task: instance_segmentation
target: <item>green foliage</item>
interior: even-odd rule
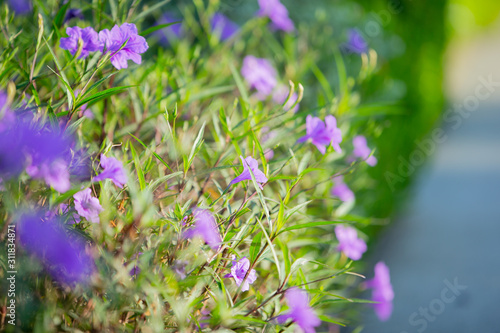
[[[8,223],[15,223],[17,209],[37,205],[50,210],[62,203],[73,205],[73,195],[83,187],[92,187],[104,209],[97,225],[84,220],[67,228],[86,238],[97,268],[87,286],[70,287],[56,283],[37,263],[20,250],[18,280],[24,291],[19,295],[18,318],[22,331],[164,331],[225,330],[238,332],[293,331],[295,326],[277,324],[276,317],[286,309],[283,294],[294,285],[308,290],[312,304],[325,325],[355,325],[355,313],[366,300],[356,298],[362,289],[364,262],[353,262],[336,249],[335,224],[349,224],[360,234],[375,222],[365,208],[376,202],[383,177],[370,177],[367,163],[350,161],[353,137],[362,134],[372,142],[386,130],[387,120],[403,113],[395,98],[376,98],[391,89],[383,82],[374,90],[374,82],[380,83],[380,58],[375,50],[361,55],[341,53],[340,44],[346,39],[334,33],[324,11],[304,11],[295,33],[289,35],[269,29],[267,19],[247,17],[257,6],[249,2],[230,10],[217,0],[178,3],[186,35],[162,47],[155,33],[167,28],[169,24],[154,26],[161,13],[176,9],[166,1],[67,1],[34,1],[34,13],[16,17],[4,3],[1,8],[0,87],[7,88],[14,108],[26,105],[36,117],[57,123],[77,137],[77,145],[89,153],[94,175],[99,173],[99,155],[104,154],[122,160],[130,179],[122,190],[109,181],[73,183],[70,191],[62,194],[22,175],[9,195],[0,193],[1,230]],[[100,29],[127,22],[134,22],[150,46],[141,64],[117,71],[110,63],[110,57],[97,52],[83,60],[58,47],[67,26],[90,26]],[[288,100],[294,91],[301,97],[297,114],[270,100],[258,101],[239,72],[245,55],[269,58],[278,71],[280,83],[291,82]],[[309,142],[298,144],[296,140],[305,134],[305,117],[310,114],[320,117],[335,115],[343,137],[341,154],[330,147],[324,156]],[[209,209],[214,215],[223,240],[221,248],[213,249],[197,239],[187,239],[184,232],[193,225],[195,208]],[[236,36],[224,42],[210,32],[209,19],[217,9],[241,13],[241,28]],[[244,292],[228,275],[233,257],[248,257],[259,278]],[[269,180],[261,189],[252,171],[250,180],[229,186],[231,180],[243,171],[239,156],[253,156]],[[342,202],[331,195],[332,179],[341,174],[355,193],[363,193],[356,202]],[[334,9],[349,14],[341,23],[348,28],[358,23],[352,15],[360,10],[352,1],[342,1]],[[65,12],[78,7],[83,10],[86,20],[64,23]],[[381,136],[374,155],[382,156],[396,144]],[[307,1],[290,8],[292,18],[297,18]],[[274,138],[262,140],[268,131],[274,131]],[[85,106],[94,117],[83,114]],[[265,158],[270,149],[275,157]],[[141,271],[130,276],[135,266]]]

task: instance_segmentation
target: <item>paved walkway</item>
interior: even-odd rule
[[[400,217],[382,235],[372,257],[373,261],[384,260],[391,270],[391,277],[395,293],[393,317],[385,323],[379,322],[371,311],[366,313],[364,320],[365,329],[361,332],[373,333],[451,332],[455,333],[500,332],[500,102],[488,105],[484,102],[458,129],[447,128],[447,141],[439,145],[427,164],[416,178],[413,199]]]

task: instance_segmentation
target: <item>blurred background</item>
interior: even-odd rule
[[[384,260],[390,268],[395,297],[392,317],[386,322],[380,322],[370,311],[366,311],[360,323],[363,332],[498,332],[500,328],[497,306],[500,300],[500,241],[500,208],[498,204],[500,183],[500,69],[498,62],[500,51],[500,2],[496,1],[408,1],[401,15],[394,15],[395,32],[401,36],[407,46],[405,53],[391,64],[400,64],[391,71],[407,84],[406,106],[414,112],[414,117],[402,119],[400,129],[392,128],[393,133],[382,135],[381,139],[396,140],[401,131],[411,131],[414,145],[401,142],[400,153],[404,160],[388,162],[401,169],[396,175],[411,173],[411,184],[406,188],[403,200],[398,200],[392,225],[380,233],[370,257],[373,261]],[[383,0],[371,4],[375,11],[388,5]],[[424,164],[419,162],[421,156],[428,158]]]

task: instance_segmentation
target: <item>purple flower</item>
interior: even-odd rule
[[[173,265],[172,268],[172,269],[177,276],[178,276],[180,280],[182,280],[187,277],[186,272],[186,268],[188,264],[188,261],[182,260],[176,260]]]
[[[367,161],[366,162],[366,163],[371,166],[375,166],[377,164],[377,160],[374,156],[370,156],[371,152],[371,150],[367,145],[367,141],[365,137],[363,136],[356,136],[353,140],[354,149],[353,154],[355,157],[360,158]]]
[[[221,13],[216,12],[211,20],[211,28],[213,33],[219,36],[220,40],[225,41],[231,37],[239,30],[239,26]]]
[[[309,300],[307,294],[304,290],[294,287],[292,287],[286,291],[285,296],[287,300],[288,305],[290,309],[288,313],[281,315],[277,317],[278,322],[281,324],[285,323],[288,319],[291,319],[306,333],[316,332],[314,328],[318,326],[322,323],[313,310],[309,305]]]
[[[69,21],[74,18],[79,18],[77,19],[83,20],[84,18],[81,9],[75,8],[70,8],[66,13],[65,17],[64,22],[65,23]]]
[[[69,37],[60,39],[60,47],[63,49],[69,50],[72,55],[75,55],[78,49],[79,45],[78,44],[80,39],[83,44],[83,47],[81,53],[78,58],[81,59],[86,58],[90,52],[98,51],[100,47],[97,32],[93,28],[89,27],[83,29],[77,26],[74,27],[67,27],[66,32]]]
[[[375,266],[375,275],[373,279],[366,282],[365,285],[368,288],[372,288],[372,300],[379,303],[373,305],[374,308],[377,315],[381,321],[385,321],[389,319],[392,313],[394,293],[390,280],[390,273],[388,268],[384,262],[378,262]]]
[[[256,95],[258,99],[263,100],[272,93],[273,90],[277,83],[277,73],[269,60],[262,58],[257,58],[251,55],[244,57],[241,73],[250,86],[250,88],[254,88],[258,91]]]
[[[101,159],[100,163],[104,170],[103,172],[94,178],[94,181],[101,181],[105,179],[111,179],[114,184],[119,187],[122,188],[127,181],[127,176],[124,170],[122,162],[118,161],[118,160],[112,157],[107,158],[104,154],[101,154]]]
[[[278,0],[258,0],[259,5],[260,9],[258,13],[259,16],[266,16],[270,18],[272,23],[272,26],[277,29],[280,29],[286,32],[290,32],[294,30],[294,26],[293,22],[288,15],[288,11],[284,5]]]
[[[235,184],[245,180],[251,180],[252,178],[250,171],[250,169],[254,176],[256,181],[261,189],[263,189],[262,184],[266,183],[268,179],[263,172],[258,169],[258,161],[249,156],[245,159],[241,156],[240,156],[244,169],[242,173],[231,181],[228,186]]]
[[[273,100],[276,104],[284,104],[289,94],[289,90],[286,85],[280,84],[274,91],[272,96]],[[284,111],[289,111],[293,105],[294,105],[297,100],[298,97],[297,93],[294,92],[290,98],[287,102],[283,107]],[[293,108],[293,112],[297,112],[299,108],[299,104],[296,104]]]
[[[99,202],[97,198],[91,196],[91,188],[86,189],[81,191],[73,195],[74,200],[75,208],[79,215],[85,218],[90,222],[95,223],[100,223],[99,214],[103,209]]]
[[[337,124],[335,116],[330,115],[326,116],[324,123],[321,119],[317,117],[313,117],[309,114],[306,119],[306,131],[307,135],[299,139],[298,142],[304,142],[310,140],[318,149],[324,155],[327,147],[330,143],[335,150],[340,153],[341,151],[339,144],[342,140],[341,130],[337,128]]]
[[[130,270],[129,274],[134,277],[137,277],[141,270],[138,266],[139,255],[140,255],[144,254],[141,252],[139,252],[135,254],[135,259],[134,259],[136,263],[135,264],[131,270]]]
[[[356,230],[350,226],[338,225],[335,229],[335,233],[339,243],[337,250],[344,252],[347,257],[353,260],[359,260],[367,249],[367,245],[362,239],[358,238]]]
[[[54,161],[45,161],[37,165],[31,165],[26,168],[26,171],[29,176],[36,179],[39,178],[43,178],[47,185],[51,186],[57,191],[63,193],[67,191],[71,188],[70,175],[67,162],[63,159],[58,159]]]
[[[16,122],[16,118],[14,113],[9,107],[8,101],[8,97],[6,93],[0,90],[0,132],[7,130],[12,127],[15,123]]]
[[[71,160],[71,154],[70,149],[73,144],[71,138],[63,134],[60,129],[49,124],[40,127],[38,124],[31,124],[31,120],[29,114],[23,118],[19,111],[15,116],[12,112],[13,120],[9,117],[5,117],[0,120],[5,127],[0,133],[0,174],[1,178],[16,176],[26,167],[27,173],[34,178],[41,178],[45,179],[46,183],[58,191],[63,192],[67,191],[70,187],[70,175],[68,170]]]
[[[119,69],[128,68],[127,60],[131,60],[137,64],[141,64],[142,59],[140,54],[144,53],[148,49],[148,45],[144,37],[139,36],[135,24],[125,23],[120,26],[116,25],[110,30],[106,29],[99,32],[99,36],[100,48],[102,52],[106,51],[112,53],[111,62],[115,68]],[[126,42],[125,46],[122,49],[122,45]]]
[[[331,191],[332,195],[337,197],[342,201],[346,202],[351,201],[353,201],[355,197],[354,194],[349,188],[343,181],[343,177],[342,176],[338,176],[333,179],[335,185],[334,186]]]
[[[30,0],[8,0],[9,4],[9,6],[13,9],[17,16],[18,15],[24,15],[30,13],[32,10],[32,4]]]
[[[221,237],[214,217],[209,210],[201,209],[196,208],[193,213],[194,215],[194,226],[189,229],[185,232],[185,237],[189,238],[200,237],[214,250],[218,249],[222,242],[222,238]]]
[[[82,283],[88,281],[94,269],[94,263],[92,257],[87,254],[85,248],[85,243],[83,239],[74,235],[70,236],[58,219],[54,218],[43,221],[41,214],[30,213],[22,216],[18,221],[17,228],[20,243],[25,250],[42,262],[44,266],[54,279],[67,284]]]
[[[243,292],[249,290],[249,285],[254,283],[257,278],[257,274],[254,268],[251,270],[246,279],[244,279],[250,267],[250,262],[248,258],[244,257],[238,261],[234,261],[235,257],[233,255],[233,261],[231,271],[232,272],[224,276],[226,278],[234,278],[237,285],[239,286],[243,283],[241,290]]]
[[[343,46],[347,51],[358,54],[365,53],[368,51],[368,46],[365,40],[358,30],[354,29],[350,29],[348,32],[348,40]]]
[[[47,184],[51,186],[58,192],[65,192],[71,188],[69,168],[71,162],[71,153],[70,149],[73,145],[73,140],[62,132],[59,128],[48,124],[44,125],[40,130],[34,128],[25,122],[20,121],[18,126],[19,130],[17,134],[22,136],[21,140],[24,147],[25,154],[30,162],[25,171],[33,178],[43,178]]]
[[[181,23],[177,23],[170,26],[161,29],[154,32],[154,34],[158,39],[159,43],[165,46],[168,46],[172,43],[170,42],[181,38],[184,32]],[[157,25],[159,25],[171,23],[183,21],[181,19],[175,16],[165,13],[158,22]]]

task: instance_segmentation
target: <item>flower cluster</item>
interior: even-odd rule
[[[191,331],[198,329],[242,330],[242,322],[256,332],[277,324],[314,333],[322,321],[335,322],[327,317],[333,303],[348,316],[330,289],[342,296],[355,287],[372,288],[375,312],[384,321],[391,315],[394,295],[387,266],[381,262],[376,265],[374,278],[363,284],[355,273],[348,279],[330,279],[348,273],[367,252],[366,233],[347,224],[339,224],[339,218],[349,217],[349,221],[368,221],[347,183],[362,160],[372,167],[378,163],[364,136],[373,138],[373,131],[355,132],[360,128],[378,128],[365,125],[351,113],[361,98],[347,96],[364,80],[347,78],[347,88],[338,99],[329,95],[330,76],[324,81],[319,73],[328,59],[309,53],[308,39],[288,34],[296,28],[281,0],[253,0],[258,9],[254,22],[241,27],[219,11],[216,0],[204,13],[201,1],[194,9],[180,4],[178,10],[186,15],[185,20],[147,2],[130,8],[111,6],[111,14],[105,12],[108,6],[92,9],[108,22],[126,19],[144,25],[156,18],[159,25],[139,33],[135,24],[125,23],[98,31],[90,27],[65,27],[64,23],[85,19],[81,10],[67,3],[56,13],[47,9],[38,22],[54,14],[52,42],[67,31],[59,41],[69,63],[56,67],[58,75],[46,75],[39,71],[54,62],[55,54],[46,48],[38,48],[30,74],[8,59],[4,67],[16,75],[5,79],[10,96],[0,92],[0,217],[19,228],[20,262],[39,262],[25,275],[47,272],[54,280],[35,281],[48,305],[37,318],[60,317],[70,319],[43,329],[114,331],[105,318],[89,319],[93,309],[109,309],[109,314],[125,331],[139,327],[152,331],[164,329]],[[129,60],[140,65],[149,46],[144,36],[150,32],[159,44],[154,53],[137,71],[119,74],[100,67],[108,59],[117,70],[128,68]],[[368,45],[357,30],[350,30],[345,49],[357,53],[367,53]],[[278,69],[300,82],[311,83],[312,89],[289,89]],[[375,183],[357,173],[352,189]],[[242,81],[225,60],[241,64]],[[306,56],[314,61],[282,62]],[[43,8],[43,2],[34,2],[35,12]],[[78,297],[82,283],[87,295]],[[15,110],[11,105],[24,105],[22,110]],[[189,140],[198,132],[192,148]],[[346,62],[346,75],[353,73]],[[245,87],[253,96],[246,98]],[[96,18],[95,27],[104,24]]]
[[[130,60],[140,65],[142,59],[140,54],[144,53],[148,49],[148,45],[144,37],[139,35],[135,24],[125,23],[120,26],[116,25],[110,30],[106,28],[98,33],[92,28],[88,27],[83,29],[79,27],[68,27],[66,31],[69,37],[65,38],[61,38],[60,47],[69,51],[73,56],[80,50],[79,58],[86,58],[90,52],[100,51],[111,54],[111,62],[115,68],[120,69],[129,67],[127,61]]]

